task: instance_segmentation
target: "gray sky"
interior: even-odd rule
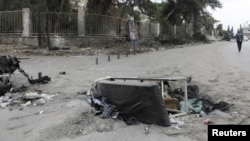
[[[220,1],[223,5],[223,7],[219,9],[214,10],[216,11],[209,10],[212,14],[214,18],[220,21],[221,22],[218,22],[223,24],[223,29],[225,29],[226,30],[229,25],[231,29],[232,25],[234,28],[234,30],[237,30],[240,26],[241,23],[242,27],[247,26],[247,24],[250,24],[250,0],[220,0]]]
[[[223,7],[219,9],[218,8],[215,10],[208,9],[215,19],[219,20],[220,22],[217,24],[223,24],[223,29],[227,30],[227,27],[230,26],[230,29],[233,25],[235,32],[240,26],[241,23],[242,27],[247,26],[247,24],[250,24],[250,0],[220,0],[221,4],[222,2]],[[156,2],[160,2],[163,0],[152,0],[152,1]]]

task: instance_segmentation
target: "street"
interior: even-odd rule
[[[186,141],[190,140],[203,141],[207,141],[207,125],[203,125],[204,118],[198,118],[193,115],[187,116],[187,119],[183,118],[184,125],[180,126],[179,129],[171,127],[161,127],[154,125],[149,126],[150,133],[146,135],[144,132],[145,124],[129,126],[121,121],[109,119],[104,120],[92,115],[90,107],[77,92],[90,89],[92,82],[97,79],[108,76],[117,77],[156,77],[179,76],[192,76],[192,82],[199,86],[201,95],[207,94],[217,101],[225,101],[234,105],[229,114],[230,118],[221,117],[217,115],[211,117],[214,123],[219,124],[235,124],[250,114],[249,106],[250,100],[249,89],[250,91],[250,42],[243,42],[241,53],[238,51],[236,42],[217,41],[217,42],[209,44],[188,46],[170,49],[161,49],[157,51],[140,54],[125,56],[120,56],[120,60],[115,56],[111,56],[111,60],[109,63],[107,55],[91,56],[18,56],[21,57],[30,57],[26,60],[21,60],[20,66],[36,79],[37,73],[40,72],[51,77],[51,83],[44,85],[38,85],[30,86],[24,76],[18,72],[15,73],[14,82],[18,85],[24,84],[29,86],[29,91],[41,90],[45,93],[50,93],[57,94],[53,99],[44,105],[40,106],[32,106],[26,107],[22,110],[5,108],[0,108],[0,141],[4,141],[8,140],[15,141],[21,140],[30,141],[55,140],[70,140],[74,141],[87,140],[102,140],[106,141],[113,140],[120,140],[124,141],[141,140],[155,141],[165,139],[169,141]],[[175,136],[171,136],[169,132],[178,132]],[[43,110],[43,114],[36,114]],[[58,74],[63,71],[65,75]],[[96,64],[96,58],[98,58],[98,64]]]

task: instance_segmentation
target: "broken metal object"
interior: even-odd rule
[[[50,80],[51,82],[51,78],[47,76],[42,76],[42,72],[38,73],[38,79],[32,79],[20,66],[20,61],[16,57],[7,55],[9,56],[0,56],[0,95],[4,95],[5,93],[9,91],[14,92],[19,92],[27,89],[25,88],[27,87],[22,87],[14,89],[11,84],[10,79],[11,75],[17,70],[25,76],[28,80],[30,84],[40,83],[41,84],[47,84]]]
[[[58,73],[61,75],[65,75],[67,73],[64,71]]]
[[[167,127],[170,126],[168,115],[168,111],[167,111],[164,103],[162,98],[161,91],[157,83],[149,83],[133,82],[135,83],[128,82],[118,81],[101,80],[96,82],[96,83],[92,89],[94,98],[105,98],[108,102],[108,104],[114,105],[119,113],[119,116],[124,117],[129,117],[127,118],[134,117],[139,121],[144,123],[155,124]],[[109,114],[109,109],[113,109],[113,106],[107,108],[107,114]]]
[[[6,56],[0,56],[0,75],[5,74],[12,74],[18,69],[20,73],[22,73],[28,80],[30,84],[32,84],[39,83],[44,84],[48,83],[51,79],[51,78],[47,76],[43,76],[42,78],[42,74],[40,71],[38,74],[38,79],[33,79],[21,68],[19,64],[20,62],[16,57]]]
[[[27,90],[27,87],[23,85],[17,88],[12,88],[10,91],[14,93],[18,92],[22,92]]]
[[[102,102],[104,107],[102,108],[104,108],[101,115],[102,116],[100,117],[105,119],[110,117],[115,118],[118,116],[119,112],[117,112],[116,106],[113,105],[107,102],[107,99],[104,97],[102,97]]]
[[[189,114],[191,113],[189,112],[183,112],[181,113],[168,116],[171,118],[174,118],[188,115]]]
[[[19,62],[20,62],[16,57],[6,56],[0,56],[0,75],[3,74],[10,74],[14,73],[15,70],[19,68]]]
[[[9,80],[9,76],[7,75],[0,75],[0,96],[5,94],[7,92],[12,88],[12,86]]]
[[[102,97],[101,100],[88,96],[87,97],[87,101],[91,106],[92,107],[93,107],[98,111],[96,115],[98,114],[99,115],[100,113],[100,117],[104,119],[111,118],[117,118],[119,114],[119,113],[114,105],[111,104],[106,101],[105,97]]]
[[[51,82],[51,78],[47,76],[42,76],[42,74],[40,71],[38,74],[38,78],[36,79],[28,78],[29,83],[32,84],[40,83],[41,84],[47,84],[50,80]]]

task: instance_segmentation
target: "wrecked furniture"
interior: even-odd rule
[[[118,112],[120,116],[126,116],[133,117],[137,119],[142,122],[150,124],[156,124],[164,126],[169,126],[170,124],[167,111],[165,108],[165,105],[161,97],[160,89],[156,83],[141,83],[121,82],[117,82],[105,80],[100,80],[102,81],[97,81],[95,87],[93,87],[93,92],[94,90],[93,96],[98,99],[103,99],[103,96],[112,106],[106,107],[114,110],[114,105]],[[109,110],[103,110],[105,111],[109,111],[108,113],[113,112]]]
[[[112,77],[108,78],[108,80],[113,81],[137,81],[142,83],[144,82],[148,82],[157,83],[160,89],[160,93],[161,93],[163,99],[165,100],[167,94],[169,93],[168,90],[169,90],[168,88],[170,87],[169,82],[176,82],[176,81],[180,82],[183,86],[184,92],[183,90],[184,99],[183,97],[184,105],[184,111],[176,110],[177,109],[172,107],[174,106],[170,104],[176,104],[176,99],[171,99],[172,102],[168,104],[166,103],[167,107],[169,107],[168,111],[186,112],[188,112],[189,111],[188,106],[188,86],[187,84],[190,78],[189,78],[182,76],[168,76],[170,77],[158,78],[118,78]]]
[[[199,94],[199,89],[197,85],[190,83],[191,79],[192,78],[180,77],[150,78],[119,78],[111,77],[101,78],[95,81],[90,91],[82,93],[87,95],[87,102],[96,109],[95,115],[99,115],[103,118],[118,118],[124,120],[128,125],[135,124],[139,121],[144,123],[151,124],[155,124],[167,127],[171,124],[175,124],[170,120],[177,117],[184,116],[191,114],[198,114],[202,117],[204,117],[213,110],[218,109],[228,110],[231,105],[225,102],[215,103]]]
[[[163,99],[166,91],[165,87],[168,81],[180,81],[184,82],[184,86],[187,86],[186,78],[184,77],[155,78],[119,78],[110,77],[102,79],[96,80],[87,98],[88,103],[97,110],[99,115],[103,118],[111,118],[119,116],[129,125],[137,122],[137,120],[144,123],[151,124],[155,124],[167,127],[171,125],[168,114],[168,111],[173,111],[179,114],[187,114],[187,112],[182,112],[176,109],[168,109]],[[187,102],[187,91],[185,88],[185,96]],[[185,110],[188,111],[188,106]]]

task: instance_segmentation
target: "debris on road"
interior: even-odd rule
[[[17,94],[8,93],[4,95],[6,96],[1,96],[0,99],[0,104],[2,108],[13,107],[20,107],[22,108],[30,106],[40,106],[45,104],[49,101],[53,100],[53,96],[54,97],[58,94],[46,94],[42,93],[40,94],[36,92],[28,92],[24,94],[15,93]]]
[[[204,97],[199,94],[199,89],[198,85],[190,84],[186,84],[186,89],[179,85],[175,89],[168,81],[184,80],[187,81],[187,79],[177,78],[178,79],[170,78],[160,78],[162,79],[154,78],[149,79],[137,78],[115,78],[109,77],[105,78],[102,78],[95,81],[92,88],[88,91],[80,93],[86,95],[87,102],[94,108],[96,112],[91,112],[103,118],[121,118],[129,125],[138,123],[138,121],[145,123],[153,124],[157,124],[163,126],[168,126],[177,124],[175,118],[192,114],[196,114],[196,117],[207,117],[212,111],[217,110],[229,110],[230,105],[226,102],[221,101],[217,103],[213,102],[210,97]],[[187,83],[191,83],[191,78],[189,78]],[[129,80],[139,80],[135,82],[130,82]],[[205,124],[211,124],[208,120]],[[153,113],[157,112],[157,116]]]
[[[168,112],[165,107],[159,87],[157,83],[143,83],[119,82],[107,80],[100,80],[96,81],[91,90],[91,95],[88,96],[87,101],[89,101],[90,105],[100,112],[101,117],[106,118],[115,117],[119,116],[128,124],[134,124],[138,121],[145,123],[151,124],[155,124],[167,127],[170,126],[170,120],[169,122]]]
[[[64,71],[61,72],[59,72],[59,74],[64,75],[67,73]]]
[[[9,92],[13,92],[13,93],[17,92],[21,92],[26,90],[27,88],[26,86],[22,86],[18,88],[14,88],[12,83],[10,80],[11,77],[14,73],[17,70],[25,76],[30,84],[37,84],[35,83],[43,84],[47,84],[50,80],[51,82],[51,78],[47,76],[42,76],[42,74],[40,71],[38,74],[38,78],[36,79],[34,79],[27,74],[20,66],[20,60],[13,56],[0,56],[0,96],[5,95],[5,93]]]

